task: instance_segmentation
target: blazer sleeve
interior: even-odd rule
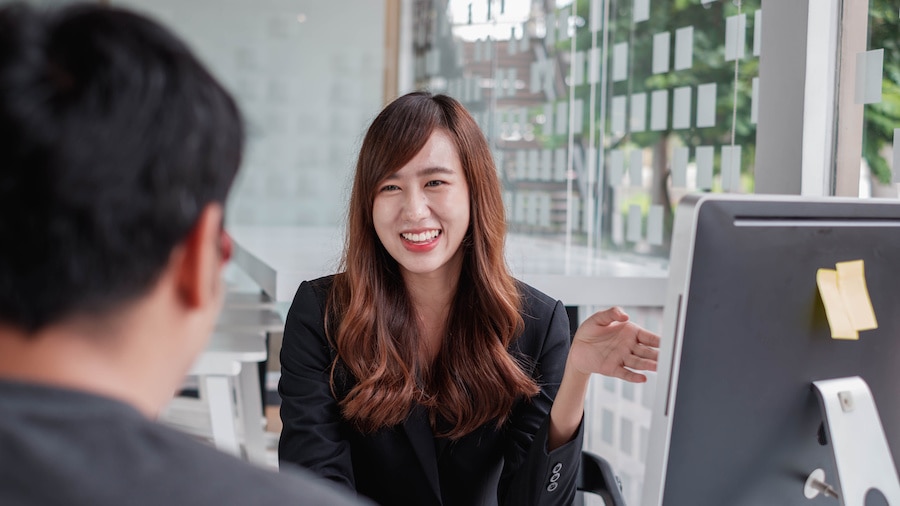
[[[526,314],[526,334],[529,325],[536,326],[537,336],[531,336],[538,345],[523,342],[523,346],[534,347],[535,354],[523,349],[535,362],[534,377],[541,389],[539,393],[531,399],[520,402],[514,410],[509,422],[505,462],[498,489],[500,505],[569,505],[573,503],[583,441],[583,420],[572,440],[551,452],[547,452],[550,409],[560,385],[569,351],[570,333],[567,314],[561,302],[557,301],[549,315],[539,317],[537,321],[530,322]]]
[[[324,323],[324,303],[326,290],[317,282],[305,282],[300,285],[287,315],[280,358],[281,362],[281,376],[278,389],[282,402],[280,410],[283,427],[279,441],[278,456],[280,464],[290,463],[304,467],[323,477],[355,488],[350,445],[342,432],[340,408],[331,390],[330,375],[333,353],[325,334]]]

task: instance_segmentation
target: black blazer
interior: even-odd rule
[[[573,499],[583,437],[583,426],[571,441],[550,453],[546,451],[550,409],[562,378],[570,341],[568,318],[561,303],[522,283],[524,331],[511,348],[531,358],[528,370],[542,389],[533,399],[517,402],[507,423],[499,431],[491,422],[455,442],[434,438],[424,409],[417,408],[403,424],[371,434],[362,434],[343,419],[329,383],[331,363],[336,353],[324,334],[324,303],[332,285],[333,275],[300,285],[287,317],[281,355],[282,373],[279,385],[283,428],[279,444],[279,460],[307,467],[318,474],[344,484],[384,505],[570,505]],[[349,390],[342,386],[336,389],[338,397]]]

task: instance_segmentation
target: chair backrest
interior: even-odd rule
[[[601,496],[606,506],[626,506],[621,490],[621,484],[612,467],[606,459],[587,451],[582,451],[581,464],[576,482],[577,492],[590,493]],[[574,504],[579,506],[584,504],[583,494],[578,493]]]

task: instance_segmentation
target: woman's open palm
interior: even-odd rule
[[[644,329],[629,321],[627,314],[618,306],[593,314],[579,326],[573,340],[569,358],[570,363],[579,371],[585,373],[597,373],[637,383],[646,381],[646,376],[634,371],[656,371],[660,336]]]

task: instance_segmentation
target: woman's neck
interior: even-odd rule
[[[448,324],[450,312],[456,292],[459,280],[458,276],[454,279],[430,277],[418,277],[406,280],[406,285],[410,300],[418,319],[420,333],[422,340],[420,352],[424,360],[428,363],[432,363],[439,353],[448,331]]]

